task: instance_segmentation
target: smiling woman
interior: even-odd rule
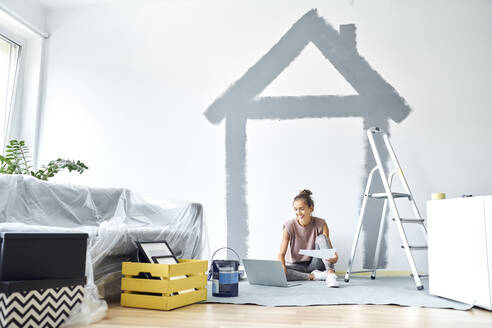
[[[294,197],[293,205],[296,218],[288,221],[284,225],[284,229],[278,258],[282,264],[288,281],[299,280],[325,280],[327,287],[339,287],[335,270],[334,265],[338,260],[338,256],[335,252],[335,257],[328,259],[323,259],[307,256],[300,253],[300,249],[329,249],[333,248],[329,236],[329,231],[325,220],[312,216],[314,209],[314,202],[311,197],[312,193],[310,190],[304,189],[298,195]]]
[[[15,88],[17,79],[21,47],[17,44],[7,38],[0,35],[0,144],[4,149],[10,125],[13,106],[13,101],[15,98]]]

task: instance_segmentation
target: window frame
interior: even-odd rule
[[[14,103],[11,113],[8,132],[6,138],[7,142],[12,138],[24,140],[31,148],[32,160],[35,168],[37,167],[38,153],[41,133],[42,110],[44,103],[44,83],[45,75],[44,71],[46,51],[46,42],[49,36],[48,34],[39,31],[17,17],[0,5],[0,34],[14,42],[21,47],[21,52],[19,58]]]
[[[14,44],[19,47],[16,66],[15,68],[13,85],[12,86],[11,94],[7,94],[8,97],[11,97],[10,104],[9,108],[5,108],[8,112],[6,113],[7,117],[5,124],[4,131],[0,131],[3,134],[0,138],[3,138],[3,144],[0,144],[1,150],[4,154],[5,147],[11,134],[11,129],[14,116],[16,110],[20,110],[20,106],[19,101],[22,100],[18,96],[20,86],[19,86],[22,79],[21,75],[22,70],[22,66],[24,54],[24,46],[25,42],[17,42],[20,40],[24,41],[24,39],[17,36],[10,31],[4,31],[5,27],[0,25],[0,39]],[[14,35],[14,38],[10,37]],[[13,73],[9,71],[9,74]]]

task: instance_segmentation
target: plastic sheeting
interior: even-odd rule
[[[86,270],[87,282],[85,298],[81,306],[74,310],[65,325],[90,324],[103,318],[108,306],[101,296],[108,300],[119,300],[121,275],[121,262],[134,259],[137,247],[135,241],[153,241],[166,240],[178,258],[208,258],[209,253],[207,231],[203,217],[203,210],[201,204],[186,202],[160,202],[139,196],[127,189],[109,188],[93,188],[41,181],[29,176],[21,175],[0,175],[0,231],[9,232],[85,232],[89,234]]]

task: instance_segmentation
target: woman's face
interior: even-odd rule
[[[306,223],[311,219],[311,215],[313,211],[314,208],[307,205],[303,199],[299,199],[294,202],[294,210],[296,214],[296,218],[302,223],[306,222]]]

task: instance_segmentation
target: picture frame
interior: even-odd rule
[[[161,264],[176,264],[178,263],[176,259],[172,256],[156,256],[152,257],[152,263]]]
[[[178,261],[172,250],[166,241],[139,242],[137,240],[137,245],[139,252],[139,257],[146,262],[150,263],[173,264],[177,264]]]

